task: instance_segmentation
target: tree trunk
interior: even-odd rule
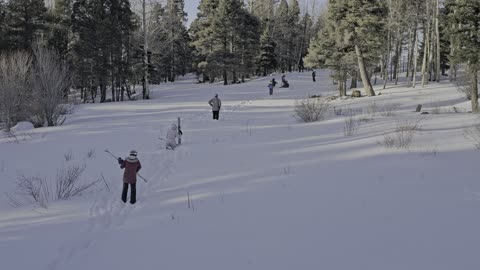
[[[400,70],[400,61],[402,54],[402,45],[403,41],[401,37],[398,41],[397,48],[397,56],[395,70],[395,85],[399,84],[398,83],[399,74]]]
[[[343,88],[344,90],[343,84],[343,80],[339,80],[338,86],[339,96],[342,97],[344,96],[344,93]]]
[[[416,76],[417,70],[418,56],[418,52],[417,37],[415,37],[414,48],[413,64],[412,75],[411,73],[412,79],[412,87],[415,88],[416,86]],[[417,35],[417,31],[415,31],[415,36]]]
[[[228,85],[227,71],[225,67],[223,69],[223,75],[224,85]]]
[[[357,72],[353,72],[351,80],[350,89],[357,88]]]
[[[114,69],[112,64],[112,70],[111,85],[112,83],[111,87],[112,97],[111,99],[113,103],[115,100],[115,82],[113,74],[114,73],[113,70]]]
[[[367,73],[365,64],[362,52],[359,46],[355,44],[355,50],[357,55],[359,68],[360,73],[365,92],[369,96],[375,96],[375,93],[371,84],[369,77]]]
[[[144,76],[143,95],[143,99],[149,99],[149,84],[148,63],[148,42],[147,29],[146,22],[147,24],[146,15],[146,0],[142,0],[142,19],[143,23],[144,47],[144,57],[143,66]]]
[[[429,54],[430,42],[430,22],[428,17],[426,23],[424,23],[424,41],[425,39],[424,45],[422,67],[422,87],[425,87],[426,83],[426,74],[428,62],[427,62]],[[428,4],[427,6],[427,11],[428,9]]]
[[[407,78],[408,78],[414,73],[413,68],[414,70],[415,65],[414,61],[416,61],[416,57],[415,55],[417,43],[417,23],[415,23],[415,26],[413,30],[413,35],[411,43],[411,47],[409,49],[409,56],[407,72]]]
[[[385,62],[383,66],[383,76],[384,82],[383,89],[387,88],[386,87],[387,82],[388,78],[388,66],[390,61],[391,45],[391,33],[390,26],[388,27],[387,46],[387,53],[385,57]]]
[[[472,77],[472,81],[471,90],[472,88],[471,99],[472,111],[473,113],[477,113],[479,112],[478,95],[478,71],[476,68],[472,67],[471,68],[472,72],[471,77]]]
[[[441,78],[440,68],[441,54],[440,40],[439,21],[439,0],[436,0],[436,10],[435,23],[436,43],[436,81],[439,82],[440,82]]]

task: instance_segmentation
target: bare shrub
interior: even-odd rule
[[[66,162],[73,160],[73,155],[72,151],[70,151],[66,153],[65,152],[64,157],[65,161],[68,161]]]
[[[35,176],[27,176],[21,175],[17,177],[16,184],[16,190],[14,194],[6,194],[10,204],[13,206],[19,206],[27,204],[37,204],[46,209],[50,200],[66,200],[78,195],[92,187],[101,180],[97,180],[83,185],[80,178],[86,167],[85,165],[81,166],[73,165],[57,171],[55,186],[55,194],[50,194],[50,185],[46,178]]]
[[[385,133],[384,135],[383,133],[384,139],[381,145],[383,145],[387,148],[393,148],[395,145],[395,137],[391,134],[389,134]]]
[[[90,149],[87,153],[87,155],[86,153],[87,158],[92,158],[96,156],[96,154],[95,149]]]
[[[434,102],[432,105],[432,109],[431,113],[434,114],[440,114],[442,110],[441,109],[440,104],[438,102]]]
[[[55,52],[40,45],[36,45],[33,50],[33,53],[35,57],[35,61],[33,66],[32,79],[35,83],[33,85],[35,99],[36,103],[34,107],[34,115],[36,115],[38,120],[44,118],[48,126],[55,126],[63,124],[65,120],[65,107],[61,104],[65,101],[73,80],[72,73],[67,65],[63,63]]]
[[[49,187],[46,178],[36,177],[28,177],[21,174],[17,179],[17,188],[16,195],[21,198],[14,199],[12,196],[10,199],[11,203],[15,203],[21,206],[24,202],[31,203],[35,203],[44,208],[47,208],[50,196]]]
[[[480,150],[480,123],[478,123],[473,126],[474,127],[468,128],[467,127],[464,131],[464,134],[466,138],[471,140],[474,144],[477,150]]]
[[[408,149],[413,141],[414,136],[415,132],[419,130],[419,121],[415,122],[404,121],[402,122],[397,122],[396,127],[393,132],[383,134],[384,138],[383,142],[381,144],[388,148],[392,148],[394,147],[398,149]]]
[[[345,118],[344,133],[345,136],[352,136],[356,134],[358,130],[360,125],[360,121],[353,116],[352,116]]]
[[[56,184],[56,200],[66,200],[70,198],[78,195],[84,191],[94,186],[99,180],[94,181],[87,184],[81,184],[81,178],[80,178],[86,167],[84,164],[84,166],[72,165],[66,169],[62,169],[57,171]]]
[[[396,109],[397,111],[398,105],[399,104],[385,104],[382,109],[381,115],[387,117],[396,115],[395,114]]]
[[[468,68],[464,67],[465,68],[460,68],[457,73],[457,76],[455,82],[456,87],[458,92],[459,92],[465,95],[465,97],[469,100],[471,100],[471,97],[474,90],[473,83],[474,79],[472,76],[472,72],[469,72]]]
[[[313,98],[315,99],[306,99],[300,100],[295,102],[295,107],[294,109],[295,115],[294,115],[297,120],[303,122],[313,122],[325,119],[330,106],[327,100],[323,99]]]
[[[30,83],[30,68],[32,64],[32,57],[27,53],[18,51],[11,53],[4,53],[0,54],[0,117],[4,127],[7,131],[19,121],[21,121],[27,118],[27,109],[29,106],[28,102],[29,102],[31,94]]]
[[[367,107],[367,114],[373,117],[374,116],[377,114],[378,110],[379,110],[377,105],[375,101],[372,102],[371,101]]]

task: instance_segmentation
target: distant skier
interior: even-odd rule
[[[312,76],[313,82],[316,82],[316,72],[314,69],[312,72]]]
[[[208,103],[212,107],[213,119],[215,120],[219,120],[219,112],[221,108],[221,101],[218,97],[218,94],[214,94],[216,95],[211,99],[210,99]]]
[[[274,87],[275,87],[277,83],[275,79],[276,78],[272,78],[271,82],[273,86]]]
[[[135,205],[136,201],[136,189],[137,173],[142,167],[140,162],[137,157],[137,151],[133,150],[129,152],[129,156],[124,159],[119,157],[118,160],[121,169],[125,169],[123,177],[123,188],[121,198],[125,204],[127,200],[128,186],[129,184],[131,189],[130,203]]]
[[[176,124],[172,124],[170,129],[167,131],[166,140],[166,149],[173,150],[178,146],[176,139],[177,139],[178,135],[183,135],[183,132],[178,128]]]
[[[281,80],[282,80],[282,84],[281,84],[280,88],[287,88],[289,87],[289,83],[288,82],[285,78],[285,75],[282,75]]]
[[[273,95],[273,87],[274,87],[272,82],[271,81],[268,85],[269,91],[269,95]]]

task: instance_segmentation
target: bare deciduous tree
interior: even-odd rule
[[[72,73],[67,65],[61,61],[59,56],[53,51],[37,44],[33,51],[35,61],[33,65],[32,80],[34,100],[37,106],[34,106],[38,118],[44,118],[48,126],[52,126],[61,125],[64,120],[62,104],[65,100],[66,95],[71,87],[73,78]]]
[[[4,125],[7,131],[17,122],[22,120],[26,115],[26,109],[30,94],[30,82],[29,78],[30,74],[30,69],[32,62],[31,56],[24,52],[16,51],[18,52],[0,54],[0,120]]]

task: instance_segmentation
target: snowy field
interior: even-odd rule
[[[268,96],[268,77],[233,86],[194,84],[194,78],[185,78],[176,83],[161,85],[154,89],[150,101],[78,105],[63,126],[15,132],[15,137],[0,136],[0,269],[80,270],[95,269],[126,270],[139,269],[188,270],[293,270],[297,269],[358,270],[480,270],[480,183],[477,170],[480,153],[465,136],[465,129],[477,123],[478,116],[467,113],[470,103],[447,81],[415,89],[390,84],[385,91],[376,86],[378,96],[332,101],[327,120],[308,124],[297,122],[293,116],[293,101],[311,95],[330,95],[336,92],[327,71],[317,71],[317,83],[312,82],[310,73],[287,74],[291,89],[275,88],[273,96]],[[100,180],[94,188],[81,196],[64,201],[50,201],[46,209],[35,205],[11,206],[8,197],[15,193],[17,179],[21,176],[46,178],[52,185],[57,173],[70,166],[86,166],[81,178],[86,182]],[[123,204],[120,199],[122,171],[106,150],[124,158],[132,148],[138,151],[143,167],[140,173],[149,183],[139,179],[137,185],[137,205]],[[384,146],[385,139],[401,123],[418,124],[412,143],[407,149],[388,148]],[[161,139],[178,116],[182,119],[183,145],[175,151],[166,150]],[[223,101],[219,122],[212,120],[208,101],[216,92]],[[345,120],[352,114],[360,125],[353,136],[344,136]],[[416,104],[422,104],[426,115],[415,112]]]

